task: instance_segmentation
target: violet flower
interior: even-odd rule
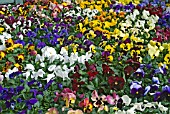
[[[142,82],[132,82],[130,88],[131,89],[130,92],[132,95],[135,95],[133,96],[138,98],[143,96],[144,92],[144,90],[141,85]]]
[[[43,42],[40,42],[37,44],[37,48],[41,49],[42,48],[46,46],[47,45]]]
[[[17,40],[16,39],[15,44],[23,44],[21,45],[25,46],[25,42],[22,40]]]
[[[137,77],[142,77],[142,79],[145,75],[145,73],[143,69],[139,68],[134,72],[134,74],[133,75]]]
[[[47,90],[51,84],[52,84],[54,80],[51,80],[45,85],[44,90]]]

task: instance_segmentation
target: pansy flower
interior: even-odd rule
[[[137,77],[142,77],[142,79],[145,75],[145,73],[143,69],[139,68],[132,74]]]
[[[18,63],[22,63],[24,59],[24,54],[18,54],[18,55],[15,60],[17,64]]]
[[[108,82],[109,84],[111,89],[118,90],[118,91],[122,89],[123,89],[125,83],[124,78],[116,76],[109,76],[108,78]]]
[[[2,60],[6,55],[7,54],[3,51],[0,51],[0,60]]]
[[[111,75],[115,73],[114,72],[108,65],[104,64],[102,64],[103,73],[104,75],[107,74]]]
[[[98,112],[102,110],[108,111],[108,108],[106,104],[105,106],[105,103],[107,100],[105,95],[100,96],[99,97],[97,92],[95,89],[92,93],[92,97],[91,98],[94,103],[93,102],[94,107],[98,107]]]
[[[138,98],[143,96],[144,92],[144,90],[142,86],[141,85],[142,82],[132,82],[130,88],[131,89],[130,92],[132,95],[135,95],[133,96]]]
[[[83,108],[83,111],[87,113],[91,113],[93,108],[93,105],[88,98],[85,98],[84,100],[79,103],[79,107]]]

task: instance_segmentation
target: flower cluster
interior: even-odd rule
[[[37,114],[82,114],[86,113],[117,114],[140,114],[161,113],[169,114],[170,100],[170,42],[170,12],[167,1],[161,0],[105,0],[63,0],[59,1],[55,0],[25,0],[23,5],[13,5],[9,4],[0,6],[0,93],[0,113]]]

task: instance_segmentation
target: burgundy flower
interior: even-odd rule
[[[126,78],[129,78],[130,76],[134,71],[133,67],[129,66],[126,66],[124,69],[124,71]]]
[[[89,75],[89,79],[90,81],[94,79],[98,73],[98,71],[88,71],[87,74]]]
[[[108,82],[110,86],[110,88],[115,90],[119,90],[123,89],[125,82],[123,78],[122,77],[118,77],[110,76],[108,78]]]
[[[73,79],[72,82],[72,87],[73,91],[78,91],[79,87],[84,84],[86,83],[82,81],[80,82],[79,82],[75,79]]]
[[[114,71],[111,69],[110,68],[108,65],[104,64],[102,64],[103,74],[110,74],[110,75],[114,74]]]

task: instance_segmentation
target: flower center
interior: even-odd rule
[[[115,85],[118,85],[118,82],[115,82]]]

